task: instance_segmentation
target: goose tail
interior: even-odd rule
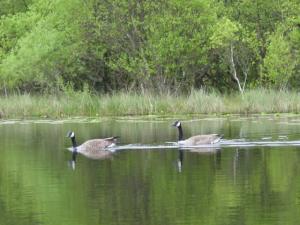
[[[211,143],[214,144],[215,144],[221,141],[221,140],[224,136],[224,134],[218,134],[216,139]]]
[[[119,136],[112,136],[114,137],[105,138],[105,140],[110,141],[116,141],[121,137]]]
[[[111,137],[104,139],[108,141],[112,144],[110,144],[106,147],[108,148],[115,147],[117,143],[119,138],[121,137],[118,136],[115,136]]]
[[[106,138],[104,139],[108,140],[116,140],[120,138],[120,136],[115,136]]]

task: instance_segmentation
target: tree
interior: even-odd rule
[[[270,35],[269,42],[267,49],[266,57],[264,59],[264,76],[271,80],[275,85],[281,89],[286,89],[288,82],[293,75],[294,70],[299,61],[298,57],[299,49],[293,48],[293,41],[289,40],[296,34],[295,28],[289,29],[288,26],[279,26],[278,30],[274,34]]]
[[[76,71],[78,75],[82,64],[77,62],[77,57],[84,48],[82,48],[80,36],[79,22],[84,10],[79,11],[81,14],[76,16],[77,10],[83,5],[78,1],[62,1],[58,0],[49,2],[41,0],[30,6],[30,10],[24,13],[8,16],[1,20],[3,26],[1,30],[2,37],[1,40],[3,44],[2,51],[3,53],[0,67],[1,75],[1,80],[13,88],[17,88],[22,91],[36,91],[41,92],[56,88],[64,76],[68,74],[68,80],[72,79],[72,72]],[[7,39],[4,37],[17,33],[14,39]]]
[[[214,28],[214,33],[211,38],[211,45],[213,51],[217,51],[221,58],[223,58],[223,62],[227,65],[230,71],[232,77],[237,84],[239,92],[242,94],[244,93],[245,87],[247,80],[249,68],[251,65],[251,54],[248,54],[249,50],[248,44],[243,37],[242,29],[240,24],[232,21],[225,17],[216,24]],[[240,70],[243,76],[239,75],[238,72]]]

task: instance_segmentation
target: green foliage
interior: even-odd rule
[[[148,17],[147,36],[149,38],[147,43],[149,58],[153,66],[154,75],[160,80],[168,79],[164,82],[168,82],[185,89],[189,89],[195,85],[196,85],[196,77],[200,72],[201,68],[205,66],[208,62],[208,54],[209,46],[207,45],[211,31],[211,24],[217,23],[216,8],[213,6],[211,1],[188,1],[188,4],[184,4],[180,1],[173,1],[164,9],[164,13],[158,10],[158,13]]]
[[[267,54],[264,60],[264,64],[266,71],[267,76],[275,83],[275,85],[281,88],[285,88],[290,77],[291,77],[293,70],[295,66],[295,61],[293,56],[291,53],[291,48],[289,42],[285,40],[281,33],[280,34],[272,36],[270,39],[270,43],[267,49]]]
[[[217,24],[215,24],[214,29],[213,27],[214,32],[210,39],[212,47],[216,47],[214,48],[225,46],[223,45],[227,46],[231,43],[238,39],[238,33],[240,29],[240,25],[234,22],[233,22],[227,18],[222,18],[224,19],[219,20]]]
[[[0,69],[1,73],[1,80],[5,82],[9,87],[17,87],[29,91],[36,90],[42,92],[50,88],[55,88],[59,79],[64,76],[66,72],[77,70],[81,66],[73,61],[77,61],[76,55],[80,52],[81,41],[78,37],[78,21],[74,20],[73,16],[79,6],[80,2],[70,1],[58,1],[41,4],[45,1],[38,1],[36,5],[32,5],[31,10],[21,16],[25,22],[20,23],[18,19],[19,15],[15,15],[3,21],[11,25],[11,30],[6,30],[3,36],[13,33],[16,30],[22,30],[17,35],[16,45],[12,48],[8,43],[6,46],[8,54],[3,58]],[[72,11],[74,14],[70,17]],[[78,16],[76,19],[81,19]],[[73,6],[77,4],[77,7]],[[13,40],[8,41],[13,42]]]
[[[1,4],[0,11],[0,17],[3,15],[15,14],[21,12],[23,12],[27,10],[29,5],[34,1],[31,0],[0,0],[0,6]]]
[[[41,15],[37,13],[25,12],[21,12],[14,15],[10,15],[1,17],[0,24],[0,60],[3,58],[7,57],[12,49],[16,48],[17,43],[20,38],[34,27],[37,21],[41,19]]]
[[[0,12],[0,89],[7,91],[35,92],[42,93],[62,91],[65,84],[71,83],[74,90],[82,90],[85,83],[91,90],[104,93],[122,89],[157,90],[163,93],[165,89],[189,93],[193,89],[202,87],[215,89],[225,92],[236,90],[235,81],[232,77],[233,62],[238,77],[249,87],[264,85],[279,87],[297,87],[300,82],[299,71],[299,20],[300,8],[297,0],[279,1],[226,1],[206,0],[136,1],[114,0],[110,1],[96,0],[79,1],[43,0],[12,1],[2,0]]]

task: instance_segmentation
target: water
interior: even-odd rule
[[[233,117],[214,118],[196,117],[183,120],[184,136],[203,133],[223,133],[225,139],[217,148],[179,149],[171,144],[177,137],[177,130],[169,125],[175,120],[171,118],[128,118],[108,119],[99,121],[92,119],[81,119],[61,121],[32,120],[22,121],[0,121],[0,225],[14,224],[81,225],[87,224],[158,225],[204,224],[208,225],[261,224],[297,224],[300,219],[300,141],[300,117],[294,116],[277,117],[269,116]],[[78,144],[92,138],[116,135],[121,136],[119,147],[112,156],[101,160],[95,160],[79,154],[76,158],[76,164],[72,166],[72,154],[66,148],[71,145],[70,140],[65,137],[68,130],[75,130]]]

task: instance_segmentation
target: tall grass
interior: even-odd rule
[[[222,95],[211,92],[209,93],[202,90],[194,90],[188,96],[167,94],[154,94],[148,93],[144,94],[123,92],[110,95],[95,95],[88,92],[75,92],[69,93],[59,96],[33,96],[28,94],[22,95],[13,95],[0,98],[0,118],[7,118],[42,117],[60,118],[79,116],[115,116],[138,115],[157,115],[180,114],[240,114],[263,113],[300,113],[300,94],[295,92],[282,92],[273,90],[259,89],[246,91],[242,97],[240,94]]]

